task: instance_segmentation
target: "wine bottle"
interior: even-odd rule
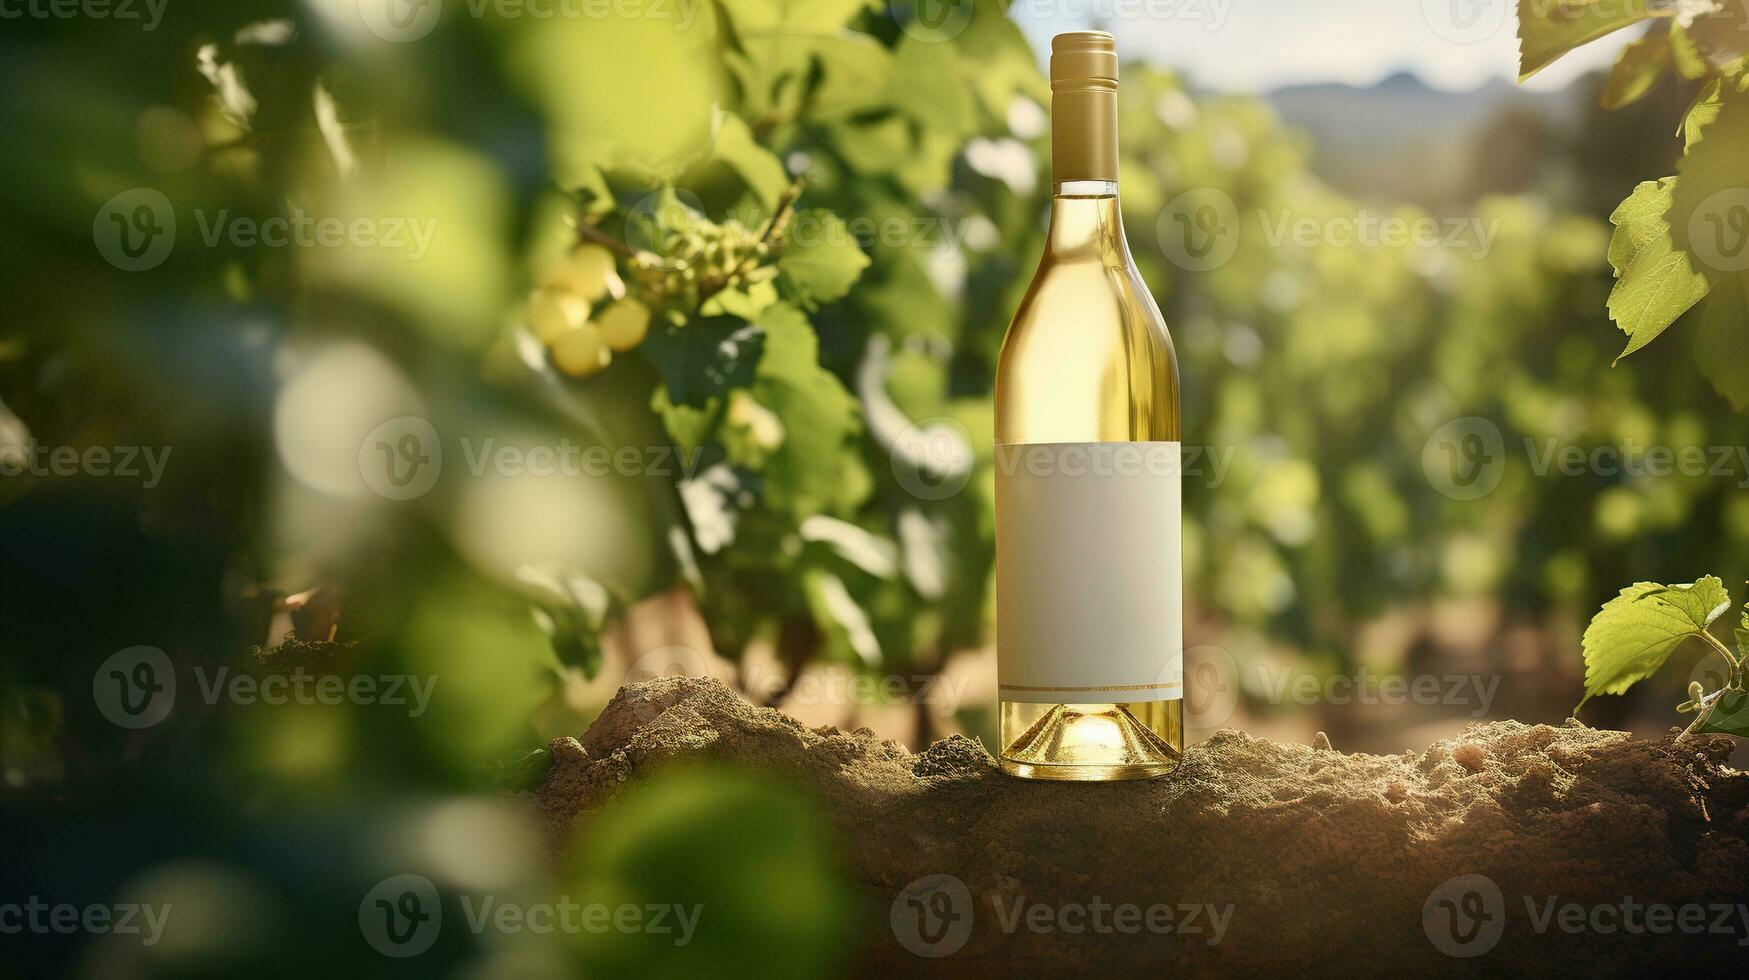
[[[1182,753],[1182,589],[1179,381],[1174,349],[1161,315],[1137,271],[1124,237],[1117,194],[1117,58],[1111,34],[1078,31],[1054,37],[1050,67],[1053,193],[1044,255],[1004,339],[996,379],[997,632],[1001,767],[1021,777],[1076,780],[1142,779],[1172,772]]]

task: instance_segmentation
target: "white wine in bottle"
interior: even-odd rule
[[[1117,194],[1117,59],[1111,34],[1079,31],[1055,37],[1051,56],[1053,196],[1044,256],[1004,339],[996,382],[997,605],[1001,767],[1013,775],[1040,779],[1105,780],[1157,777],[1175,769],[1182,752],[1181,490],[1179,384],[1175,353],[1160,313],[1136,270],[1122,230]]]

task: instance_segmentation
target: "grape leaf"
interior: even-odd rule
[[[1716,693],[1716,700],[1710,707],[1703,709],[1704,713],[1691,730],[1695,733],[1717,733],[1749,738],[1749,693],[1740,688],[1729,688]]]
[[[1527,79],[1566,53],[1584,44],[1649,17],[1652,0],[1565,0],[1565,2],[1521,2],[1518,9],[1520,49],[1520,81]]]
[[[1732,604],[1720,578],[1708,575],[1691,584],[1671,586],[1642,582],[1621,590],[1619,595],[1605,604],[1586,629],[1582,642],[1586,671],[1586,693],[1574,711],[1575,715],[1591,697],[1599,693],[1618,694],[1657,671],[1680,643],[1704,630]]]
[[[535,621],[547,635],[561,663],[579,666],[587,678],[594,678],[602,665],[601,634],[609,623],[620,614],[622,605],[609,589],[597,580],[576,572],[547,565],[523,565],[516,570],[516,580],[534,604]]]
[[[1684,153],[1699,140],[1703,129],[1716,118],[1722,105],[1722,82],[1718,79],[1713,79],[1703,86],[1684,118],[1680,130],[1684,140]]]
[[[788,241],[779,260],[782,280],[790,292],[803,307],[809,308],[839,299],[847,294],[869,262],[844,222],[829,211],[814,209],[797,213],[790,225]]]
[[[1656,83],[1670,63],[1672,55],[1669,34],[1655,34],[1629,44],[1623,48],[1600,94],[1600,103],[1603,108],[1611,110],[1622,108],[1637,101],[1646,95]]]
[[[1745,251],[1749,246],[1749,99],[1730,86],[1721,86],[1721,99],[1716,116],[1701,126],[1697,137],[1688,147],[1678,163],[1678,180],[1673,187],[1667,221],[1675,248],[1690,258],[1693,268],[1714,282],[1743,270]]]
[[[1721,394],[1739,411],[1749,405],[1749,319],[1745,313],[1742,281],[1737,278],[1720,282],[1713,290],[1701,312],[1697,327],[1696,356],[1701,371]]]
[[[778,156],[756,142],[746,122],[732,113],[718,111],[715,117],[715,140],[712,155],[729,166],[744,180],[765,209],[772,209],[791,182]]]
[[[1710,285],[1687,255],[1676,249],[1666,217],[1674,199],[1676,179],[1642,182],[1610,217],[1615,227],[1608,249],[1608,258],[1618,277],[1608,299],[1609,314],[1630,339],[1617,361],[1645,346],[1705,295]]]
[[[854,483],[850,469],[856,463],[848,441],[859,428],[859,405],[839,380],[818,363],[818,339],[806,317],[792,305],[779,303],[765,310],[757,324],[765,334],[764,349],[752,390],[759,403],[777,416],[786,435],[765,464],[765,494],[771,507],[805,517],[844,502],[846,487]]]

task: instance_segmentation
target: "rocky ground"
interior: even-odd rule
[[[1066,974],[1119,969],[1230,975],[1282,968],[1355,974],[1556,970],[1584,975],[1723,971],[1749,962],[1749,776],[1723,765],[1733,745],[1723,736],[1654,742],[1569,722],[1561,727],[1498,722],[1473,727],[1460,737],[1397,756],[1349,755],[1322,745],[1279,744],[1228,730],[1191,749],[1173,777],[1147,782],[1068,784],[1023,781],[1001,774],[979,742],[955,735],[918,754],[869,733],[807,728],[775,710],[752,707],[715,680],[664,678],[625,687],[584,735],[554,741],[552,767],[532,800],[559,843],[585,831],[592,812],[665,765],[693,761],[749,767],[788,778],[818,799],[844,840],[856,885],[866,896],[868,945],[853,962],[866,975]]]

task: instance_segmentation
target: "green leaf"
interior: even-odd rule
[[[1718,284],[1706,301],[1697,324],[1696,357],[1701,371],[1712,383],[1717,391],[1739,411],[1749,405],[1749,316],[1745,312],[1743,286],[1740,279],[1729,279]]]
[[[1564,0],[1564,2],[1521,2],[1519,6],[1520,80],[1527,79],[1566,53],[1584,44],[1649,17],[1652,0]]]
[[[578,666],[591,679],[599,672],[602,661],[601,633],[622,606],[609,589],[598,581],[582,574],[545,565],[525,565],[516,570],[516,579],[535,606],[535,620],[547,635],[561,663]]]
[[[790,179],[778,157],[755,141],[745,121],[731,113],[720,111],[715,116],[715,143],[711,154],[735,171],[746,183],[762,206],[768,210],[773,208],[789,185]]]
[[[766,308],[779,299],[775,284],[770,279],[754,282],[746,282],[719,290],[701,305],[700,314],[706,316],[728,315],[748,320],[754,319]]]
[[[1746,602],[1744,611],[1735,632],[1735,639],[1740,659],[1749,658],[1749,602]]]
[[[660,419],[678,451],[685,456],[693,455],[710,439],[716,428],[722,403],[720,398],[712,396],[700,404],[680,404],[673,401],[667,386],[658,386],[652,396],[651,409]]]
[[[809,308],[839,299],[847,294],[870,262],[843,221],[829,211],[813,209],[797,213],[790,224],[787,243],[779,260],[782,280],[790,292],[802,306]]]
[[[1709,283],[1685,254],[1676,248],[1666,216],[1673,203],[1676,180],[1669,178],[1641,183],[1610,217],[1616,229],[1608,246],[1608,257],[1618,277],[1607,302],[1609,314],[1630,339],[1618,360],[1643,347],[1707,294]]]
[[[1685,113],[1680,131],[1684,139],[1684,153],[1699,140],[1703,129],[1716,118],[1723,104],[1722,83],[1720,79],[1713,79],[1702,87],[1690,109]]]
[[[1609,110],[1619,109],[1639,100],[1650,91],[1671,61],[1672,53],[1668,34],[1655,34],[1629,44],[1623,48],[1600,94],[1600,105]]]
[[[1672,23],[1668,36],[1670,41],[1672,57],[1677,73],[1686,79],[1693,80],[1702,78],[1707,72],[1706,60],[1698,48],[1692,36],[1679,24]]]
[[[1727,688],[1715,693],[1691,731],[1695,733],[1717,733],[1749,738],[1749,693],[1740,688]]]
[[[1739,274],[1749,262],[1749,188],[1749,98],[1729,86],[1721,86],[1721,102],[1715,116],[1703,126],[1678,163],[1678,180],[1674,187],[1667,220],[1675,248],[1691,260],[1692,268],[1714,282]]]
[[[738,318],[722,316],[651,330],[639,350],[655,365],[665,384],[669,404],[703,407],[709,399],[725,394],[731,387],[745,387],[751,383],[763,351],[765,333]]]
[[[1643,582],[1632,585],[1604,605],[1585,630],[1582,643],[1586,670],[1586,692],[1574,714],[1593,696],[1601,693],[1618,694],[1657,671],[1680,643],[1704,630],[1732,604],[1720,578],[1708,575],[1691,584],[1671,586]]]
[[[767,501],[772,507],[804,518],[845,503],[846,488],[855,485],[855,456],[849,445],[850,437],[860,429],[859,406],[835,375],[818,364],[818,338],[806,317],[795,307],[780,303],[769,308],[757,322],[766,337],[753,391],[759,403],[777,416],[785,436],[766,462],[764,487]]]

